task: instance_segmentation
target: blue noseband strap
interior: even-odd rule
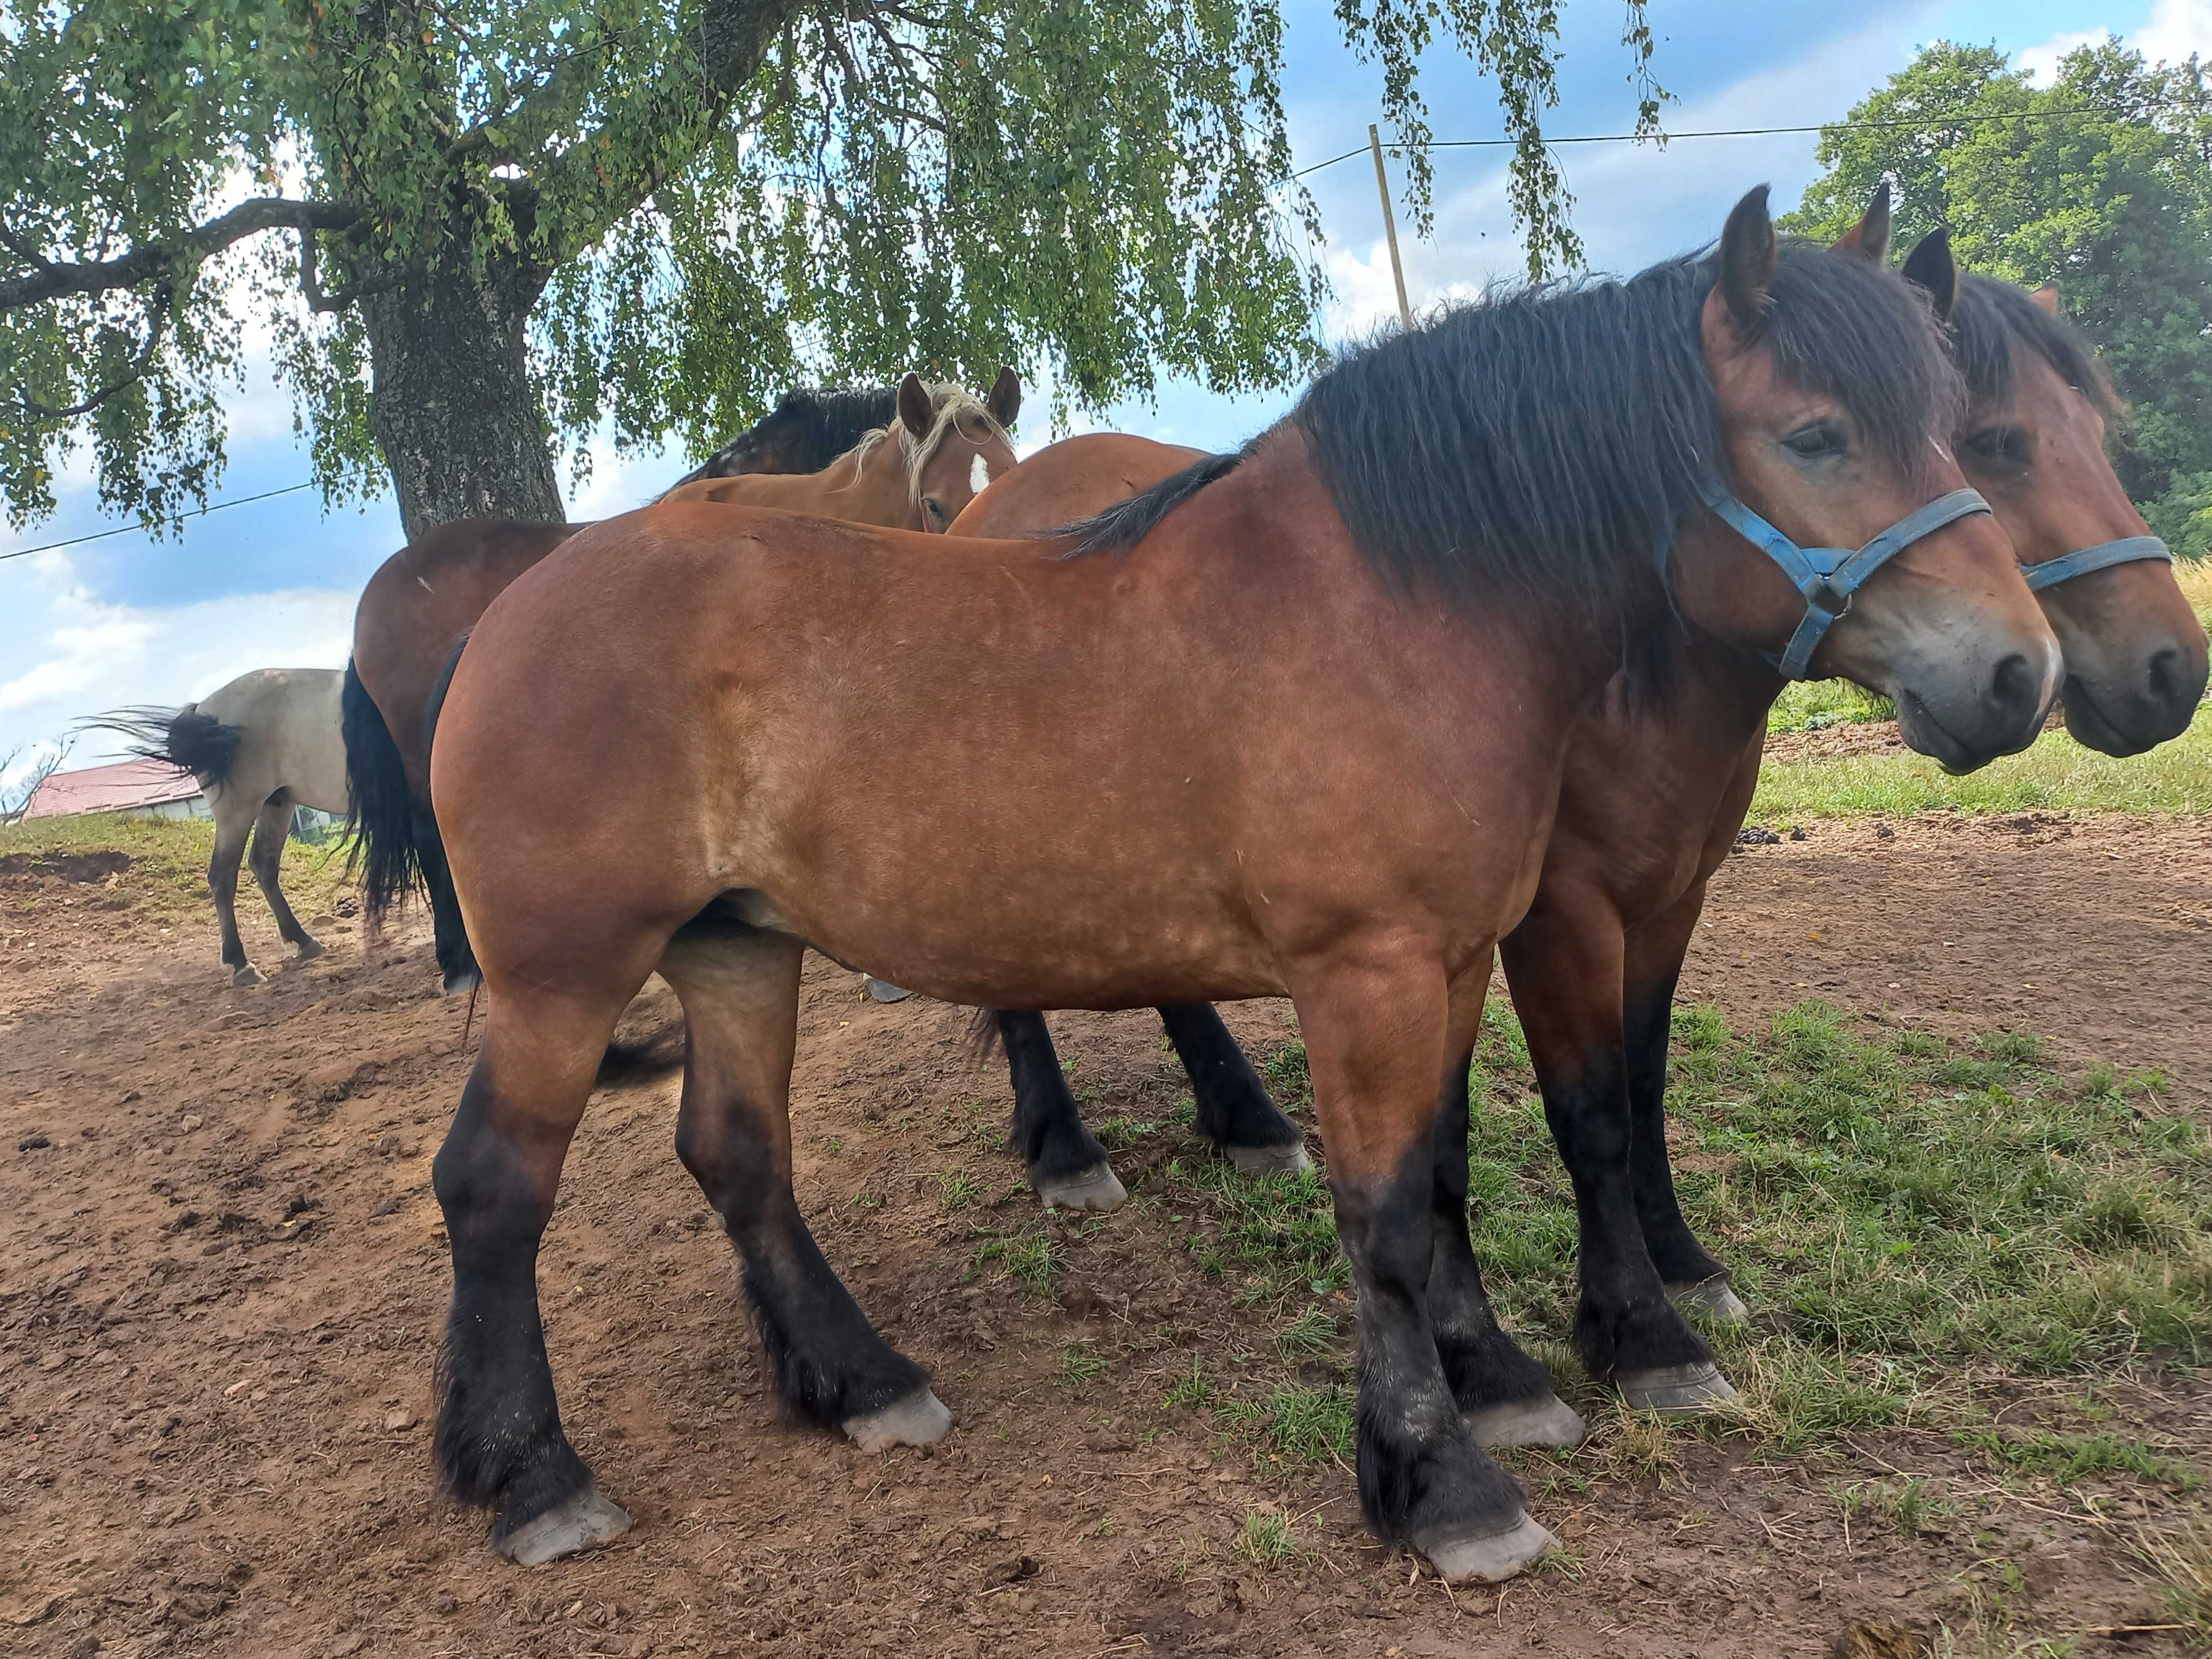
[[[1984,497],[1972,489],[1960,489],[1933,500],[1888,527],[1857,550],[1800,547],[1717,481],[1710,479],[1701,492],[1705,502],[1719,518],[1770,557],[1792,582],[1806,602],[1806,611],[1787,647],[1779,655],[1764,653],[1787,679],[1804,678],[1813,654],[1826,632],[1849,609],[1853,595],[1884,563],[1917,542],[1963,517],[1991,511]]]
[[[2082,575],[2128,562],[2156,560],[2172,563],[2174,556],[2164,541],[2154,536],[2145,535],[2122,538],[2081,549],[2054,559],[2022,568],[2029,588],[2039,592]]]

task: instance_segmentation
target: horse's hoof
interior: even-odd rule
[[[559,1505],[493,1541],[498,1553],[522,1566],[534,1566],[561,1557],[579,1553],[626,1533],[633,1523],[628,1513],[598,1492],[595,1484],[589,1483]]]
[[[877,1453],[896,1445],[927,1446],[941,1439],[952,1425],[953,1415],[927,1387],[872,1414],[845,1420],[842,1427],[864,1453]]]
[[[1522,1511],[1504,1529],[1473,1534],[1437,1532],[1416,1534],[1412,1542],[1444,1579],[1497,1583],[1510,1578],[1559,1543],[1555,1536]]]
[[[1723,1274],[1692,1284],[1670,1284],[1665,1286],[1666,1295],[1680,1312],[1717,1324],[1738,1324],[1749,1317],[1749,1309],[1734,1291],[1729,1280]]]
[[[325,954],[326,947],[313,937],[306,937],[295,946],[295,960],[301,962],[311,961]]]
[[[910,998],[915,993],[869,975],[866,979],[866,992],[871,1000],[881,1004],[895,1004]]]
[[[1554,1394],[1539,1399],[1511,1402],[1465,1413],[1468,1432],[1480,1444],[1489,1449],[1524,1446],[1571,1448],[1581,1443],[1587,1428],[1580,1415]]]
[[[1614,1380],[1626,1404],[1632,1409],[1668,1415],[1690,1414],[1725,1406],[1737,1400],[1737,1393],[1711,1363],[1698,1363],[1616,1373]]]
[[[1283,1145],[1254,1147],[1231,1146],[1222,1148],[1240,1176],[1254,1176],[1297,1172],[1313,1168],[1312,1161],[1302,1141]]]
[[[1073,1176],[1046,1178],[1035,1182],[1036,1191],[1046,1208],[1063,1207],[1073,1210],[1106,1212],[1118,1207],[1127,1197],[1127,1191],[1109,1164],[1103,1162]]]
[[[263,982],[263,976],[250,962],[231,969],[231,983],[234,988],[246,988],[258,985]]]
[[[481,984],[481,975],[475,969],[466,969],[447,973],[442,979],[442,994],[447,997],[464,995],[477,989]]]

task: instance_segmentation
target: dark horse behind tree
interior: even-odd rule
[[[393,555],[370,578],[360,603],[341,702],[352,822],[359,835],[366,914],[374,923],[418,885],[431,902],[438,963],[449,994],[477,982],[465,929],[453,898],[429,793],[428,714],[431,692],[462,636],[501,590],[584,526],[472,519],[442,526]],[[896,387],[874,392],[792,392],[764,422],[721,451],[671,494],[750,487],[759,503],[892,526],[941,531],[990,478],[1014,465],[1006,430],[1019,410],[1020,381],[1003,368],[986,399],[909,374]]]
[[[1743,1316],[1726,1270],[1691,1233],[1676,1200],[1666,1152],[1663,1088],[1673,992],[1711,876],[1731,848],[1757,782],[1768,708],[1784,682],[1756,659],[1692,631],[1658,696],[1620,678],[1571,739],[1559,811],[1534,901],[1501,950],[1552,1125],[1574,1179],[1583,1222],[1584,1295],[1576,1331],[1585,1363],[1638,1407],[1694,1411],[1731,1396],[1706,1347],[1659,1299],[1724,1321]],[[1941,232],[1916,247],[1904,270],[1943,314],[1969,396],[1952,441],[1967,479],[1989,500],[2063,645],[2068,726],[2081,740],[2111,755],[2131,755],[2186,731],[2206,684],[2206,640],[2176,581],[2164,544],[2149,537],[2105,455],[2102,422],[2113,398],[2087,343],[2052,313],[2054,296],[1956,272]],[[1016,1100],[1015,1137],[1041,1198],[1119,1189],[1060,1072],[1040,1013],[999,1012]],[[1277,1151],[1296,1127],[1275,1107],[1210,1007],[1161,1010],[1191,1073],[1200,1131],[1239,1162]],[[1176,470],[1184,453],[1121,438],[1112,471],[1059,445],[1040,453],[974,504],[962,523],[1012,534]],[[1579,1437],[1573,1413],[1534,1391],[1469,1425],[1486,1444]],[[1886,189],[1844,246],[1880,264],[1888,240]],[[1464,1066],[1442,1109],[1450,1121],[1465,1120]]]
[[[1924,302],[1860,263],[1775,241],[1762,189],[1739,204],[1712,258],[1498,297],[1347,356],[1240,457],[1172,478],[1056,544],[936,538],[706,503],[662,505],[580,532],[500,595],[459,657],[437,720],[432,787],[489,1000],[482,1047],[434,1171],[456,1270],[434,1444],[453,1491],[497,1508],[496,1547],[526,1562],[584,1548],[628,1525],[563,1435],[537,1301],[536,1261],[566,1153],[616,1020],[651,973],[675,988],[689,1027],[678,1151],[732,1235],[778,1388],[794,1412],[874,1447],[938,1438],[951,1421],[919,1365],[884,1342],[815,1246],[793,1195],[787,1098],[806,947],[944,1000],[982,1006],[1113,1008],[1288,994],[1304,1030],[1340,1237],[1359,1298],[1358,1491],[1367,1523],[1455,1576],[1509,1576],[1553,1541],[1466,1429],[1494,1341],[1468,1246],[1463,1140],[1439,1134],[1438,1097],[1477,1030],[1494,950],[1534,891],[1573,722],[1613,672],[1663,684],[1680,615],[1721,639],[1848,676],[1922,712],[1910,735],[1962,767],[2025,745],[2057,691],[2058,650],[2004,542],[1943,450],[1958,388]],[[1808,593],[1790,573],[1816,559],[1802,546],[1861,548]],[[1698,504],[1768,529],[1757,549]]]

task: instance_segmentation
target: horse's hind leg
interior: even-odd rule
[[[782,1398],[795,1413],[815,1423],[842,1427],[866,1451],[934,1442],[951,1427],[951,1415],[931,1391],[924,1371],[883,1340],[823,1256],[798,1209],[793,1191],[787,1090],[796,1032],[802,944],[789,935],[710,917],[692,922],[672,941],[659,967],[684,1006],[689,1036],[676,1147],[741,1253],[746,1292]]]
[[[1702,909],[1705,889],[1702,883],[1668,913],[1630,933],[1627,943],[1625,1009],[1631,1127],[1631,1170],[1638,1212],[1649,1251],[1676,1307],[1720,1323],[1737,1323],[1748,1316],[1748,1310],[1732,1288],[1730,1271],[1696,1238],[1679,1206],[1666,1139],[1665,1094],[1674,994],[1689,942]]]
[[[219,792],[214,804],[216,834],[208,873],[210,890],[217,916],[221,937],[221,959],[230,972],[233,986],[249,987],[261,983],[261,976],[249,959],[238,932],[235,908],[239,868],[256,819],[253,811],[230,789]]]
[[[1547,1368],[1521,1348],[1499,1326],[1489,1301],[1469,1236],[1468,1145],[1469,1123],[1468,1054],[1462,1054],[1446,1077],[1436,1123],[1432,1260],[1428,1290],[1428,1309],[1440,1362],[1473,1437],[1487,1448],[1525,1445],[1572,1446],[1581,1441],[1586,1427],[1578,1413],[1556,1395]]]
[[[1110,1168],[1104,1148],[1088,1131],[1069,1089],[1043,1015],[1032,1010],[997,1010],[991,1014],[1006,1054],[1015,1100],[1011,1139],[1024,1160],[1032,1188],[1047,1208],[1109,1211],[1126,1200],[1127,1191]]]
[[[294,946],[299,961],[311,960],[323,954],[325,947],[300,924],[280,887],[281,861],[295,811],[289,797],[282,794],[263,804],[256,816],[250,859],[253,872],[284,940]]]
[[[489,1000],[482,1047],[432,1174],[447,1223],[454,1270],[453,1298],[438,1372],[437,1462],[452,1492],[464,1501],[496,1506],[492,1540],[498,1552],[526,1566],[576,1552],[627,1529],[629,1516],[603,1497],[562,1430],[538,1306],[536,1269],[542,1234],[551,1212],[564,1154],[586,1103],[605,1042],[635,986],[605,988],[605,994],[555,992],[519,982]]]
[[[1240,1173],[1255,1176],[1311,1168],[1298,1126],[1278,1107],[1212,1003],[1164,1006],[1157,1011],[1193,1085],[1196,1128],[1232,1161]]]
[[[417,858],[432,911],[436,961],[441,971],[443,993],[449,996],[465,994],[480,984],[480,973],[465,928],[436,819],[428,806],[418,804],[416,808],[414,835]]]

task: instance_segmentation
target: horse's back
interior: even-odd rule
[[[1072,435],[1035,453],[976,496],[950,527],[950,535],[996,538],[1028,535],[1092,515],[1205,459],[1206,452],[1126,434],[1098,433]]]
[[[289,791],[295,803],[339,814],[347,807],[346,771],[340,716],[343,673],[336,669],[265,668],[242,674],[197,703],[198,710],[243,732],[233,769],[232,780],[242,793],[257,803],[280,790]]]

